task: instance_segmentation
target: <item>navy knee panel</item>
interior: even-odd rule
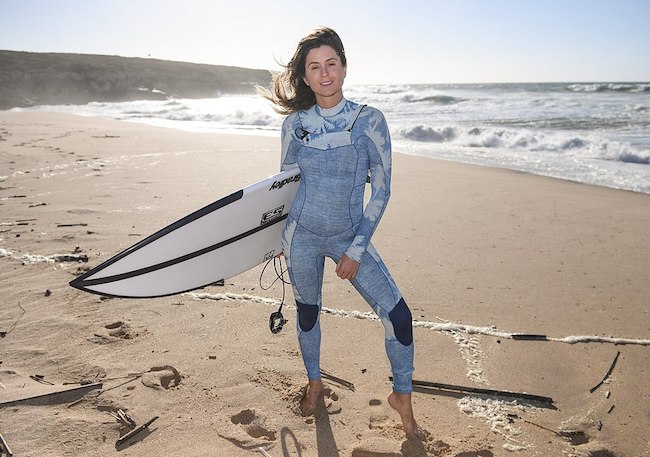
[[[394,332],[397,339],[403,345],[408,346],[413,342],[412,321],[412,316],[410,311],[403,298],[402,297],[395,307],[388,315],[393,326]]]
[[[301,330],[307,332],[313,329],[317,321],[319,313],[319,307],[316,305],[310,305],[306,304],[296,301],[297,306],[298,318],[299,325]]]

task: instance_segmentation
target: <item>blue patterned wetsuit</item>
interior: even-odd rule
[[[282,131],[282,170],[298,166],[301,171],[300,185],[283,232],[282,241],[298,311],[298,338],[309,380],[320,379],[320,314],[324,259],[328,256],[337,263],[343,254],[360,263],[356,277],[351,282],[380,318],[385,328],[385,343],[394,378],[393,389],[399,393],[410,393],[412,389],[413,355],[412,320],[411,314],[397,287],[370,240],[387,204],[390,192],[391,162],[391,146],[389,132],[383,115],[379,110],[344,100],[331,109],[323,109],[315,105],[311,109],[293,113],[284,120]],[[363,198],[368,171],[371,179],[371,197],[364,211]]]

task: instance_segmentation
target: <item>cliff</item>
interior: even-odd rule
[[[233,93],[252,93],[256,84],[267,86],[270,81],[270,71],[215,65],[197,64],[150,59],[111,56],[53,53],[33,53],[0,50],[0,109],[52,104],[85,104],[93,101],[104,102],[115,102],[141,99],[188,98],[204,98]]]

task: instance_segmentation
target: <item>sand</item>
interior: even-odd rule
[[[499,170],[395,154],[392,201],[373,240],[414,312],[417,380],[549,397],[551,402],[435,388],[418,388],[412,398],[425,440],[405,440],[399,418],[386,402],[390,384],[382,327],[350,285],[336,278],[330,261],[324,287],[322,366],[329,373],[322,405],[316,417],[301,417],[297,407],[306,382],[295,334],[295,309],[289,288],[284,312],[290,323],[277,335],[268,330],[268,315],[276,310],[283,292],[278,284],[267,290],[260,286],[261,266],[226,281],[224,285],[161,299],[106,299],[69,288],[69,280],[167,224],[248,183],[273,174],[279,165],[279,138],[191,133],[115,121],[56,114],[0,112],[0,433],[16,456],[245,456],[258,455],[310,457],[469,456],[650,456],[650,321],[648,293],[650,286],[650,196]],[[122,434],[155,418],[149,427],[122,445],[115,445]],[[271,284],[273,275],[264,275],[263,286]]]

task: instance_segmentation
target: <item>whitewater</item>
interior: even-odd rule
[[[583,183],[650,194],[650,83],[530,83],[524,84],[391,85],[361,85],[345,87],[345,97],[356,102],[373,105],[384,112],[390,128],[395,151],[434,158],[508,169]],[[256,95],[219,96],[205,99],[178,99],[166,94],[167,99],[79,105],[42,106],[19,110],[52,111],[146,123],[159,126],[199,132],[220,132],[279,136],[282,119],[267,101]],[[161,94],[155,87],[140,90]]]

